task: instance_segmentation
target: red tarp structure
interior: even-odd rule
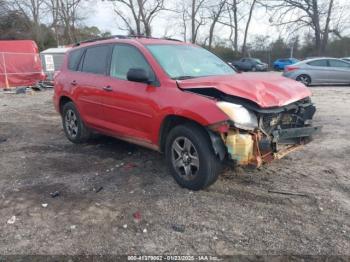
[[[6,88],[22,86],[33,86],[39,81],[45,79],[45,75],[42,69],[41,61],[38,52],[38,48],[35,42],[30,40],[8,40],[6,41],[0,41],[0,88]]]

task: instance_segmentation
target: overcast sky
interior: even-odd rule
[[[113,10],[113,4],[107,1],[93,1],[93,6],[89,8],[90,10],[85,15],[86,19],[84,23],[90,26],[96,26],[104,31],[109,31],[113,34],[123,34],[127,33],[119,28],[123,26],[122,21],[117,16]],[[266,14],[264,9],[260,8],[255,12],[252,20],[249,35],[250,40],[259,35],[266,35],[270,36],[271,40],[276,39],[281,35],[282,35],[286,38],[284,31],[270,25],[269,20],[270,16]],[[164,36],[165,32],[167,32],[167,36],[182,39],[181,30],[175,23],[179,21],[171,14],[164,12],[158,17],[152,22],[152,32],[153,36],[158,37]],[[229,34],[228,29],[218,25],[216,28],[216,35],[223,39],[227,39]],[[336,0],[340,3],[348,3],[349,0]],[[208,30],[208,28],[204,28],[201,30]],[[90,4],[92,4],[89,0]]]
[[[113,4],[109,2],[103,1],[96,1],[90,11],[85,15],[86,19],[85,24],[91,26],[95,25],[102,30],[109,31],[113,34],[125,34],[125,31],[118,29],[124,25],[118,18],[113,10]],[[174,37],[181,38],[182,36],[178,28],[174,26],[175,17],[171,17],[172,15],[164,12],[161,16],[153,21],[152,26],[152,32],[155,37],[163,36],[166,31],[168,35],[170,35]],[[268,16],[264,15],[264,11],[260,9],[255,15],[252,22],[250,31],[251,35],[259,34],[264,35],[271,34],[271,30],[273,30],[273,34],[278,36],[277,29],[269,27]],[[223,31],[219,24],[217,27],[216,34]]]

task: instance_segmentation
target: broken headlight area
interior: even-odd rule
[[[281,108],[253,111],[232,103],[222,102],[218,102],[218,107],[229,116],[230,121],[212,127],[211,129],[220,133],[228,155],[236,164],[241,166],[252,165],[258,167],[265,163],[278,159],[308,143],[312,140],[312,136],[322,128],[312,126],[312,119],[316,110],[310,100],[305,99]]]

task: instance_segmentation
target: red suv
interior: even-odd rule
[[[138,37],[113,37],[109,39],[81,42],[71,49],[67,55],[60,71],[55,77],[54,105],[61,115],[65,133],[68,139],[74,143],[86,142],[92,132],[96,132],[115,137],[165,153],[166,162],[172,175],[181,186],[194,190],[205,188],[216,181],[224,160],[232,160],[237,165],[250,165],[259,166],[284,155],[311,141],[311,135],[321,128],[311,126],[315,108],[310,99],[311,93],[304,85],[293,80],[271,74],[247,73],[240,74],[212,53],[195,45],[172,40]]]

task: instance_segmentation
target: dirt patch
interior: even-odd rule
[[[312,89],[318,110],[315,122],[324,126],[323,132],[313,143],[281,160],[257,170],[237,169],[227,169],[213,186],[204,191],[193,192],[180,188],[168,173],[161,154],[111,138],[100,138],[83,145],[72,145],[64,136],[60,118],[54,111],[52,103],[52,91],[39,92],[32,95],[0,95],[0,254],[166,254],[208,254],[219,255],[242,254],[300,254],[304,255],[325,254],[329,255],[350,254],[350,162],[348,158],[350,151],[350,112],[349,107],[350,93],[346,87],[320,87]],[[306,193],[306,197],[268,193],[270,189]],[[132,214],[139,211],[142,219],[136,222]],[[6,222],[13,216],[17,216],[14,225]],[[49,193],[60,191],[59,197],[52,198]]]

